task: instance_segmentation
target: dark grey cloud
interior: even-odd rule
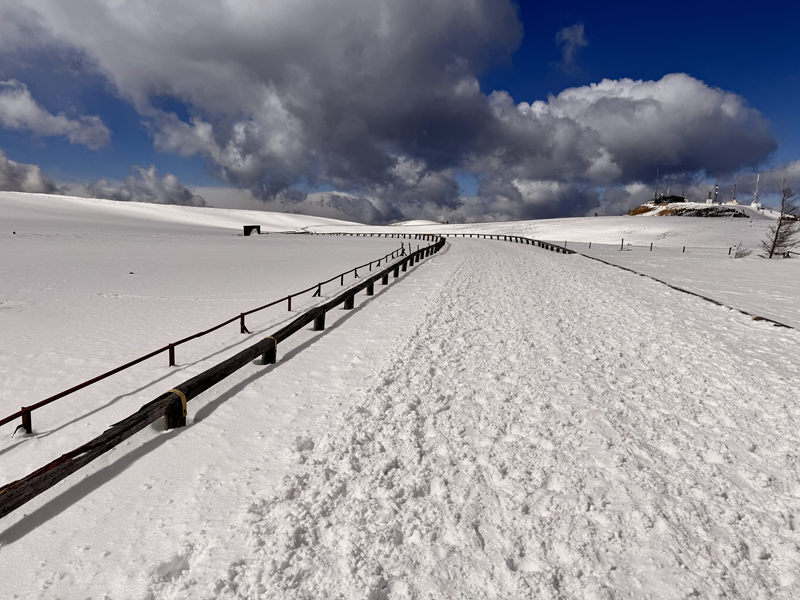
[[[777,196],[784,181],[789,182],[794,189],[800,189],[800,160],[796,160],[767,170],[761,173],[759,189],[760,194],[774,195]],[[748,178],[740,181],[743,191],[747,193],[755,190],[755,175],[751,174]]]
[[[59,191],[53,182],[43,175],[39,167],[35,165],[20,163],[8,159],[4,152],[0,149],[0,191],[13,191],[35,193],[59,193]]]
[[[767,122],[740,97],[683,74],[669,75],[658,81],[606,80],[594,85],[568,89],[544,101],[518,102],[502,91],[486,94],[477,79],[490,66],[508,58],[521,41],[522,28],[512,0],[316,0],[256,3],[225,0],[109,3],[103,0],[26,0],[30,14],[19,17],[44,32],[49,46],[72,48],[94,74],[103,73],[119,95],[137,107],[159,151],[202,156],[221,179],[289,210],[335,210],[369,221],[403,218],[505,218],[570,215],[588,211],[602,202],[596,187],[620,187],[651,179],[657,166],[664,173],[726,174],[761,162],[777,147]],[[460,198],[454,173],[467,170],[483,181],[476,198]],[[571,62],[586,38],[577,24],[559,37],[566,58]],[[191,117],[187,119],[159,107],[164,96],[184,103]],[[309,199],[298,189],[336,189]]]
[[[189,189],[180,184],[178,178],[169,173],[162,178],[157,175],[155,165],[147,168],[133,167],[136,174],[128,176],[122,185],[115,185],[102,178],[87,185],[87,192],[91,197],[122,201],[126,201],[193,206],[207,206],[204,198],[194,193]]]

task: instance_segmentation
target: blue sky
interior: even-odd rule
[[[674,176],[689,177],[698,190],[709,181],[771,169],[777,174],[800,157],[800,53],[796,39],[800,4],[695,2],[540,3],[478,2],[481,15],[467,15],[458,0],[442,0],[438,5],[408,0],[385,6],[370,20],[375,3],[341,0],[336,15],[325,20],[288,2],[275,3],[268,14],[225,14],[224,2],[176,3],[173,10],[148,1],[117,9],[99,0],[82,0],[67,8],[47,0],[32,0],[5,12],[0,80],[36,114],[15,121],[0,110],[0,150],[14,163],[38,166],[46,181],[90,185],[117,199],[176,201],[156,177],[160,190],[149,191],[133,167],[154,168],[159,177],[172,173],[183,188],[221,187],[247,189],[270,209],[315,212],[378,222],[407,217],[516,218],[578,215],[599,207],[610,214],[639,199],[656,168]],[[612,134],[577,114],[601,105],[588,87],[604,79],[661,82],[635,101],[665,103],[677,93],[703,96],[718,88],[715,109],[740,100],[745,108],[729,120],[702,122],[702,114],[686,114],[708,130],[644,162],[631,159],[640,150],[621,147]],[[548,105],[548,120],[570,111],[571,129],[556,134],[552,121],[515,124],[500,116],[521,102],[545,101],[573,87],[582,90],[583,108]],[[567,156],[550,141],[595,128],[599,133],[574,139],[581,156]],[[190,10],[198,29],[168,32],[182,10]],[[659,118],[680,120],[693,103],[685,101]],[[611,113],[618,118],[634,93],[624,89]],[[263,18],[263,35],[238,32]],[[164,24],[149,37],[136,21]],[[739,144],[754,150],[726,156],[724,148]],[[661,80],[671,73],[686,73],[691,80]],[[515,137],[516,128],[531,126],[525,140]],[[388,29],[382,38],[375,35],[376,23]],[[632,133],[638,137],[651,127],[646,123]],[[271,22],[286,23],[271,35]],[[100,118],[90,128],[84,117]]]
[[[667,73],[684,72],[709,84],[742,95],[772,123],[781,145],[777,155],[784,160],[800,159],[800,47],[797,27],[800,20],[800,2],[722,2],[701,0],[660,2],[568,2],[557,6],[534,2],[523,2],[519,4],[526,37],[506,68],[496,68],[481,81],[486,88],[507,90],[518,100],[540,99],[569,87],[597,82],[604,78],[658,79]],[[553,66],[561,58],[554,42],[555,32],[576,22],[584,23],[588,45],[578,51],[576,72],[566,72]]]

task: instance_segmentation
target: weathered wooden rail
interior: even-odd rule
[[[233,373],[260,357],[263,365],[277,362],[277,348],[280,343],[312,322],[315,330],[324,330],[326,313],[341,304],[345,310],[354,308],[355,295],[364,290],[367,295],[373,295],[376,281],[387,286],[390,277],[398,278],[400,273],[420,260],[439,251],[445,244],[445,238],[439,238],[435,243],[411,252],[398,261],[364,278],[358,284],[347,289],[329,301],[308,310],[274,333],[215,366],[174,387],[143,406],[135,413],[112,426],[99,436],[24,477],[0,488],[0,519],[15,510],[157,420],[164,417],[166,429],[186,425],[187,403]]]
[[[29,406],[23,406],[19,411],[0,419],[0,427],[21,417],[21,425],[18,425],[17,430],[21,427],[28,433],[32,433],[32,412],[87,387],[162,353],[167,353],[170,368],[175,366],[175,348],[180,345],[209,334],[238,320],[241,334],[250,333],[247,329],[245,320],[246,316],[250,315],[276,305],[286,302],[288,310],[292,311],[292,299],[313,291],[315,296],[321,296],[322,286],[338,280],[343,287],[345,276],[352,273],[359,278],[358,270],[367,268],[371,271],[374,265],[378,266],[401,255],[405,252],[404,248],[400,248],[380,258],[361,265],[300,291],[250,310],[239,314],[203,331],[191,335],[146,354],[91,379],[83,382]]]

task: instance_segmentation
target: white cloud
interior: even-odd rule
[[[121,96],[134,103],[160,151],[202,156],[223,181],[291,210],[314,205],[368,219],[409,218],[435,214],[490,215],[549,216],[583,214],[602,201],[590,186],[617,187],[650,180],[655,172],[724,175],[762,162],[777,147],[766,120],[740,97],[683,74],[668,75],[657,81],[610,80],[570,89],[544,101],[516,102],[507,92],[482,93],[477,79],[496,60],[508,58],[521,40],[522,29],[512,0],[308,0],[301,2],[192,1],[26,0],[41,31],[49,31],[49,47],[70,47],[107,76]],[[587,40],[578,23],[558,34],[566,63],[574,63],[575,53]],[[461,200],[453,172],[469,171],[483,182],[475,199]],[[185,103],[189,119],[162,109],[161,96]],[[307,203],[301,188],[324,186],[338,191]]]
[[[45,177],[38,166],[30,164],[19,163],[9,160],[2,150],[0,150],[0,190],[5,191],[14,191],[34,193],[58,193],[58,190],[51,180]]]
[[[81,144],[93,149],[99,148],[108,143],[110,136],[109,130],[98,116],[82,116],[73,120],[62,114],[52,115],[37,104],[25,85],[16,80],[0,81],[0,125],[8,129],[27,130],[38,136],[63,136],[68,138],[71,143]]]
[[[558,66],[567,71],[574,70],[576,54],[579,48],[588,46],[588,41],[586,40],[583,23],[576,23],[558,31],[556,38],[556,44],[561,47],[562,58]]]
[[[604,80],[597,84],[567,89],[545,101],[517,104],[504,92],[494,92],[490,98],[493,114],[504,130],[499,151],[477,156],[472,170],[503,178],[534,179],[580,180],[599,185],[649,180],[659,167],[662,173],[687,172],[705,172],[711,175],[729,173],[764,160],[777,146],[766,120],[738,95],[715,88],[685,74],[670,74],[658,81]]]
[[[122,185],[115,185],[104,179],[97,180],[87,186],[88,196],[112,200],[195,206],[207,206],[204,198],[194,193],[189,189],[180,184],[179,179],[170,173],[161,178],[157,176],[155,165],[148,168],[134,167],[138,177],[134,175],[128,176]]]

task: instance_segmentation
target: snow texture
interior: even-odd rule
[[[337,426],[320,438],[299,438],[295,446],[302,467],[275,492],[249,506],[251,549],[216,584],[221,597],[362,598],[479,597],[606,598],[615,597],[796,597],[800,555],[797,551],[800,485],[797,477],[796,332],[783,332],[627,274],[611,271],[579,257],[558,257],[530,249],[464,241],[445,260],[458,263],[416,331],[353,402]],[[734,348],[746,358],[739,364]]]
[[[800,515],[798,330],[779,328],[582,256],[551,253],[533,246],[459,238],[350,310],[332,311],[325,332],[302,331],[280,346],[277,365],[249,365],[190,403],[188,427],[167,432],[152,426],[0,522],[0,597],[7,598],[547,598],[794,598],[800,596]],[[317,222],[298,216],[49,199],[0,193],[3,273],[2,300],[18,304],[0,312],[2,328],[23,336],[30,349],[0,338],[0,374],[16,391],[6,397],[15,410],[21,390],[84,374],[107,362],[95,349],[111,342],[136,351],[142,325],[183,328],[186,291],[162,286],[173,278],[185,283],[192,256],[203,257],[205,289],[191,290],[201,311],[188,310],[191,324],[218,304],[256,300],[298,280],[319,279],[309,266],[322,252],[326,268],[396,245],[397,240],[308,236],[235,237],[243,224],[368,232],[363,226]],[[705,288],[711,296],[736,293],[738,272],[765,290],[761,306],[798,305],[794,260],[727,259],[725,245],[760,236],[758,220],[666,218],[585,219],[456,226],[408,224],[383,231],[511,233],[587,245],[604,257]],[[0,457],[3,480],[72,446],[141,399],[148,399],[228,352],[244,337],[235,332],[210,341],[177,375],[159,364],[156,372],[140,373],[140,395],[79,419],[53,405],[47,434],[4,439]],[[120,293],[129,274],[108,271],[108,265],[135,257],[149,274],[146,299],[92,301],[99,320],[116,324],[69,344],[77,307],[98,291]],[[262,249],[282,257],[275,277],[247,278]],[[32,303],[43,303],[51,317],[33,319]],[[13,220],[41,230],[9,234]],[[663,233],[661,254],[642,247]],[[630,252],[611,249],[622,236],[634,244]],[[19,372],[24,351],[34,354],[28,371]],[[697,249],[690,259],[675,249],[685,244]]]

